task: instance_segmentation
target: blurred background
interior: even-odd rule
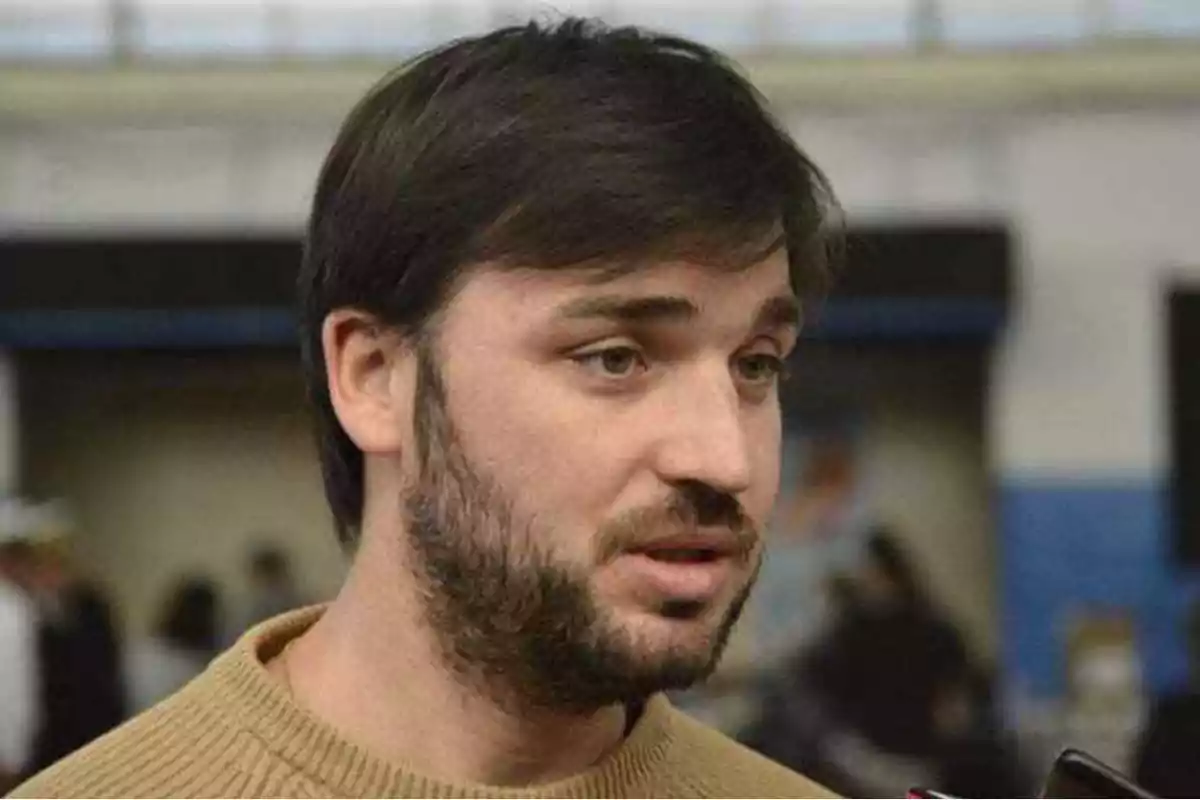
[[[0,647],[7,618],[33,610],[38,625],[29,652],[43,688],[29,703],[9,692],[17,658],[0,651],[0,781],[72,749],[177,687],[255,619],[333,594],[344,570],[325,508],[298,372],[290,300],[307,203],[320,162],[349,106],[397,60],[452,37],[565,11],[678,32],[732,53],[833,183],[848,214],[848,265],[797,356],[786,396],[785,482],[759,590],[717,676],[676,701],[751,745],[852,795],[891,795],[922,781],[965,796],[1030,795],[1056,750],[1069,742],[1137,775],[1161,794],[1200,792],[1200,772],[1187,747],[1200,733],[1192,644],[1200,634],[1200,314],[1200,3],[1193,0],[599,0],[546,4],[513,0],[0,0],[0,499]],[[69,697],[105,697],[83,719]]]

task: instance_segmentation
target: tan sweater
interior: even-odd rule
[[[653,697],[624,743],[601,762],[580,775],[550,784],[517,789],[447,782],[425,776],[412,766],[388,762],[349,740],[297,704],[283,686],[267,673],[263,663],[315,621],[320,611],[307,610],[278,617],[255,628],[178,694],[17,788],[14,797],[614,797],[829,797],[824,788],[758,755],[674,709],[664,697]]]

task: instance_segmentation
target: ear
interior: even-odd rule
[[[349,437],[363,453],[392,454],[399,452],[409,437],[416,376],[416,359],[413,350],[399,333],[365,312],[352,309],[339,309],[330,313],[322,324],[322,342],[331,402],[339,421]]]

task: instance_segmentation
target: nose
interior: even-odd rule
[[[675,394],[665,414],[657,456],[657,471],[664,482],[675,484],[684,483],[701,483],[715,490],[732,495],[740,494],[750,487],[752,474],[751,459],[740,399],[726,368],[722,369],[719,377],[706,376],[703,380],[692,381]]]

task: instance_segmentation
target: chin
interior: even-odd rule
[[[707,607],[696,608],[695,604],[668,604],[656,610],[640,612],[628,625],[631,640],[638,659],[646,663],[665,662],[686,662],[701,666],[709,672],[715,667],[724,649],[735,620],[731,619],[728,604],[718,609]]]
[[[681,642],[677,641],[669,644],[660,643],[656,646],[649,646],[636,655],[650,687],[655,691],[681,691],[702,683],[714,673],[720,659],[724,644],[707,641]]]

